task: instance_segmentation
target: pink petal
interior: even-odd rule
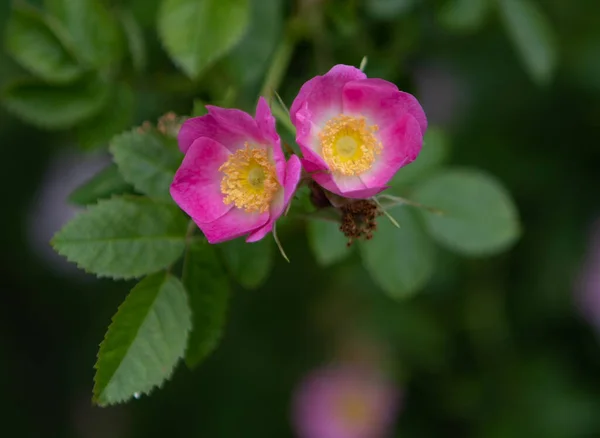
[[[234,207],[223,216],[210,223],[200,223],[193,218],[206,237],[210,244],[215,244],[234,239],[245,235],[263,226],[269,219],[269,212],[261,213],[248,213],[243,210]]]
[[[223,145],[209,138],[203,137],[195,141],[188,150],[180,167],[177,171],[170,188],[171,196],[183,211],[199,222],[210,222],[222,216],[230,210],[231,206],[225,205],[223,201],[224,196],[220,189],[222,174],[218,169],[229,157],[230,153]]]
[[[345,84],[349,82],[366,78],[366,74],[354,67],[340,64],[335,66],[323,76],[318,76],[305,83],[293,103],[290,112],[292,123],[298,128],[297,112],[305,105],[311,116],[313,122],[320,125],[325,123],[329,119],[338,115],[342,112],[342,90]]]
[[[368,187],[359,176],[347,176],[331,173],[322,159],[309,149],[302,149],[304,157],[302,164],[307,173],[320,185],[327,190],[338,195],[349,198],[360,199],[366,199],[375,195],[388,188],[384,186]]]
[[[255,120],[250,115],[243,111],[236,109],[230,109],[207,105],[206,107],[209,113],[219,125],[222,129],[239,138],[244,138],[245,141],[261,144],[265,143],[267,139],[263,138]],[[232,144],[222,143],[233,152],[244,146],[236,142]]]
[[[332,192],[339,194],[339,189],[333,182],[331,173],[327,166],[323,163],[325,162],[313,152],[308,149],[303,151],[304,158],[302,160],[302,165],[311,178],[324,188]]]
[[[296,114],[301,107],[306,103],[313,89],[317,83],[321,80],[322,76],[316,76],[304,83],[300,89],[298,94],[294,100],[290,109],[290,118],[293,124],[296,125]]]
[[[348,177],[344,176],[334,178],[330,171],[322,169],[309,160],[303,159],[302,162],[304,168],[317,183],[325,189],[340,196],[357,198],[370,197],[368,196],[363,196],[364,190],[367,190],[359,177],[352,176]],[[370,190],[364,193],[368,194],[372,192]],[[384,190],[383,188],[378,191]],[[355,196],[349,196],[353,194]]]
[[[247,243],[254,243],[259,241],[263,239],[268,233],[272,231],[274,223],[270,218],[269,221],[263,226],[257,230],[250,233],[246,240]]]
[[[282,214],[292,198],[296,190],[301,174],[302,167],[299,159],[296,155],[292,155],[287,163],[285,173],[285,181],[283,189],[283,192],[278,193],[278,197],[274,201],[271,208],[271,212],[269,220],[263,227],[251,233],[245,242],[255,242],[260,240],[267,234],[272,231],[274,223]]]
[[[384,186],[395,174],[400,168],[415,160],[421,150],[423,138],[419,124],[411,114],[405,114],[395,123],[379,133],[379,136],[383,146],[382,152],[377,158],[372,168],[359,176],[367,187]]]
[[[257,104],[255,119],[257,125],[263,137],[271,143],[275,143],[279,141],[279,136],[276,131],[276,122],[273,116],[269,106],[265,98],[261,96]]]
[[[293,401],[293,417],[294,425],[300,438],[381,438],[389,435],[399,406],[400,394],[390,381],[376,370],[364,369],[350,365],[323,368],[315,371],[306,377],[296,391]],[[349,423],[338,410],[339,402],[350,394],[359,395],[369,412],[370,421],[363,424],[357,424]]]
[[[275,221],[282,215],[283,207],[284,191],[280,189],[276,194],[271,207],[269,219],[265,225],[259,228],[251,233],[246,240],[247,243],[253,243],[258,241],[265,237],[268,233],[272,231]]]
[[[240,110],[232,109],[225,109],[206,105],[209,112],[206,116],[197,117],[186,120],[179,131],[178,138],[179,147],[183,153],[186,153],[195,140],[202,137],[208,137],[220,143],[232,152],[244,146],[245,142],[265,143],[253,118],[249,115]]]
[[[321,129],[311,121],[311,116],[307,108],[307,103],[297,112],[296,118],[297,122],[297,129],[296,140],[305,156],[304,149],[308,149],[312,151],[320,157],[321,155],[321,144],[318,135]]]
[[[348,82],[343,89],[343,111],[347,114],[361,114],[369,118],[371,123],[377,124],[381,130],[385,129],[396,122],[401,116],[407,113],[412,115],[417,121],[423,135],[427,128],[427,120],[424,111],[415,97],[407,93],[398,90],[394,84],[380,79],[365,79],[357,81]]]
[[[344,430],[340,428],[336,417],[334,401],[334,397],[337,392],[337,377],[334,369],[325,368],[309,374],[304,380],[296,392],[293,403],[294,423],[297,432],[300,438],[350,438],[344,435]]]
[[[368,188],[362,181],[359,176],[348,175],[344,175],[336,173],[332,173],[332,180],[337,189],[335,193],[346,196],[346,194],[352,192],[361,191]]]
[[[297,155],[292,155],[288,161],[286,167],[286,176],[284,186],[284,208],[287,207],[295,192],[301,176],[302,166],[300,160]]]
[[[282,150],[280,138],[276,131],[276,122],[264,97],[260,97],[256,110],[255,120],[262,137],[272,145],[272,149],[273,159],[275,163],[277,177],[280,183],[283,184],[285,177],[285,156]]]
[[[329,167],[320,154],[320,151],[318,152],[311,148],[306,146],[304,143],[298,143],[303,156],[303,161],[310,161],[313,165],[309,172],[313,172],[317,170],[321,170],[329,172]]]
[[[387,189],[387,186],[379,186],[375,187],[370,187],[365,189],[349,191],[343,192],[343,196],[347,198],[358,199],[367,199],[372,197]]]

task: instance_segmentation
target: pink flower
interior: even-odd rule
[[[189,119],[183,124],[178,136],[179,146],[185,157],[173,180],[170,190],[171,195],[175,201],[194,221],[203,232],[210,243],[218,243],[247,235],[246,242],[256,242],[272,231],[274,223],[281,215],[294,193],[300,177],[301,165],[298,157],[292,156],[287,163],[281,147],[280,139],[275,129],[275,121],[265,100],[261,98],[258,103],[255,118],[240,110],[207,106],[208,115]]]
[[[593,225],[590,235],[587,253],[575,284],[576,294],[575,299],[581,315],[598,331],[600,331],[600,218]]]
[[[294,402],[294,424],[300,438],[381,438],[387,436],[391,431],[399,403],[399,394],[392,384],[379,373],[369,368],[345,365],[328,367],[314,371],[306,377],[297,390]]]
[[[400,90],[392,83],[379,79],[369,78],[359,69],[344,65],[336,65],[326,75],[314,77],[303,85],[291,108],[291,119],[297,130],[297,141],[303,153],[303,166],[322,187],[336,194],[350,198],[368,198],[384,190],[388,182],[400,168],[415,160],[421,149],[423,136],[427,127],[427,121],[423,109],[413,96]]]

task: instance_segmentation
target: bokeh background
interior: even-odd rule
[[[65,200],[72,190],[109,162],[104,141],[92,149],[76,129],[48,130],[35,127],[2,108],[0,112],[0,142],[2,146],[0,230],[0,436],[108,438],[145,437],[295,437],[291,405],[298,383],[313,369],[335,360],[384,361],[404,399],[389,436],[398,437],[555,438],[600,437],[600,278],[600,196],[600,1],[531,0],[539,14],[550,42],[535,43],[539,17],[524,16],[521,32],[534,33],[529,61],[550,45],[557,58],[548,69],[531,67],[494,4],[483,14],[476,11],[482,1],[380,0],[254,0],[255,13],[269,18],[268,25],[251,28],[244,40],[254,42],[252,57],[245,52],[214,65],[195,82],[188,79],[169,61],[156,32],[157,0],[111,0],[104,2],[112,12],[127,11],[140,27],[146,47],[146,67],[136,72],[125,54],[120,79],[132,89],[135,105],[128,124],[153,121],[169,110],[190,115],[194,99],[213,101],[226,98],[239,107],[252,109],[274,49],[292,16],[308,29],[295,47],[279,92],[290,103],[302,82],[338,63],[357,64],[368,54],[367,74],[391,80],[420,99],[432,125],[444,130],[449,140],[451,164],[481,167],[503,180],[519,207],[523,237],[505,254],[481,259],[463,258],[441,251],[433,278],[422,292],[402,302],[389,298],[369,279],[356,254],[326,270],[318,266],[302,232],[285,233],[285,245],[293,264],[276,257],[271,277],[257,290],[234,289],[224,340],[214,354],[193,373],[180,364],[172,380],[151,395],[118,407],[98,408],[90,404],[96,351],[111,317],[133,284],[94,279],[55,255],[47,241],[78,209]],[[27,74],[0,49],[0,85]],[[0,31],[4,32],[12,3],[0,0]]]

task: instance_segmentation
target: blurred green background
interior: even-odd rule
[[[120,29],[133,29],[143,44],[129,54],[125,36],[102,49],[119,51],[119,66],[102,71],[110,80],[133,93],[132,105],[113,126],[101,115],[92,117],[91,125],[48,130],[15,116],[15,111],[0,110],[0,142],[4,155],[0,181],[2,189],[0,288],[0,436],[13,437],[294,437],[289,418],[293,390],[306,372],[338,356],[364,334],[387,346],[393,373],[404,393],[404,405],[392,437],[600,437],[600,346],[596,334],[600,327],[600,308],[589,309],[586,321],[577,304],[582,285],[600,295],[600,281],[587,282],[585,260],[600,250],[591,239],[592,226],[600,214],[600,3],[596,0],[534,0],[521,7],[510,20],[497,0],[253,0],[253,19],[238,48],[208,68],[193,82],[176,68],[161,46],[156,27],[159,0],[110,0],[103,3]],[[367,276],[357,254],[327,269],[318,266],[302,232],[289,232],[282,235],[292,264],[276,257],[271,277],[257,290],[235,289],[223,342],[214,354],[193,373],[180,364],[172,380],[154,393],[123,406],[100,409],[90,405],[96,351],[113,314],[133,283],[98,280],[81,272],[53,253],[47,241],[77,210],[65,201],[70,192],[109,161],[105,142],[117,131],[171,111],[190,115],[194,99],[237,106],[252,111],[274,51],[290,26],[301,31],[278,90],[289,105],[302,82],[340,62],[355,65],[368,54],[367,75],[388,79],[419,98],[432,124],[447,134],[451,164],[483,168],[502,180],[515,198],[522,220],[523,238],[503,255],[479,259],[461,258],[440,250],[434,277],[422,292],[402,302],[389,299]],[[0,84],[4,87],[27,74],[4,49],[0,53]],[[0,1],[0,31],[5,32],[11,9],[9,0]]]

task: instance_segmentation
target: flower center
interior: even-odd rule
[[[238,150],[230,156],[226,162],[218,169],[224,173],[221,183],[221,192],[225,195],[224,203],[228,205],[232,203],[238,208],[243,209],[249,213],[259,212],[263,213],[267,211],[274,196],[280,186],[277,180],[274,162],[270,159],[268,149],[252,147],[247,142],[243,148]]]
[[[362,395],[354,392],[347,392],[336,402],[336,411],[339,417],[346,425],[352,429],[357,429],[366,427],[371,421],[371,409]]]
[[[347,175],[358,175],[370,169],[376,157],[381,151],[382,147],[381,143],[374,134],[378,129],[378,125],[367,125],[365,117],[354,117],[343,114],[329,120],[319,134],[322,150],[322,156],[332,171]]]

